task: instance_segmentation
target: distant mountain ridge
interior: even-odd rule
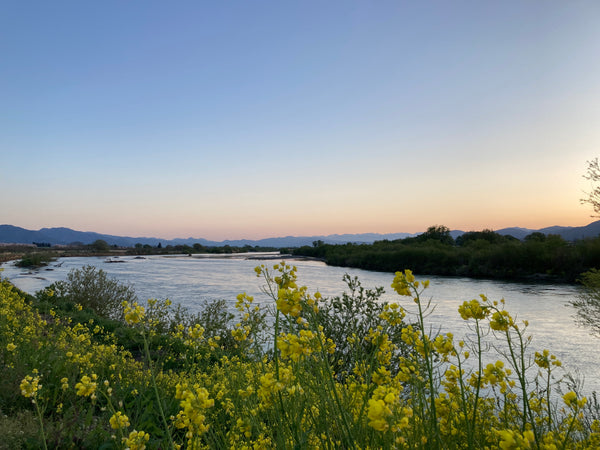
[[[97,240],[105,240],[108,244],[123,247],[132,247],[139,243],[145,245],[187,245],[191,246],[196,243],[206,246],[223,246],[227,245],[241,247],[248,245],[253,246],[276,247],[299,247],[305,245],[309,245],[318,240],[331,244],[358,243],[371,243],[381,240],[393,240],[416,236],[421,233],[393,233],[385,234],[373,233],[351,234],[336,234],[324,236],[294,236],[278,237],[255,240],[244,239],[236,240],[212,241],[201,238],[193,238],[163,239],[151,237],[132,237],[108,235],[94,232],[82,232],[63,227],[53,228],[43,228],[39,230],[29,230],[16,226],[4,224],[0,226],[0,243],[18,243],[22,244],[41,243],[48,243],[52,245],[67,245],[78,242],[84,244],[90,244]],[[546,234],[557,234],[569,241],[600,236],[600,220],[581,227],[571,227],[553,226],[536,230],[516,227],[495,230],[498,234],[509,235],[521,239],[534,232],[540,232]],[[465,233],[461,230],[451,230],[450,235],[455,238]]]

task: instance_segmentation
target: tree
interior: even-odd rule
[[[100,239],[91,244],[92,249],[98,252],[106,252],[110,250],[110,246],[109,245],[106,241]]]
[[[433,240],[442,242],[443,244],[447,244],[451,245],[454,244],[454,239],[451,237],[449,228],[445,226],[441,225],[435,225],[429,227],[426,232],[416,237],[419,242],[425,242],[429,240]]]
[[[545,242],[546,240],[546,236],[544,233],[540,232],[534,232],[530,234],[526,236],[525,236],[524,240],[527,242]]]
[[[582,204],[591,204],[593,208],[595,213],[592,217],[600,217],[600,186],[597,184],[600,180],[600,164],[597,157],[592,160],[587,162],[588,166],[586,174],[582,176],[591,182],[593,187],[591,191],[587,193],[587,197],[580,200]]]
[[[600,272],[596,268],[582,274],[580,281],[583,286],[582,290],[577,299],[570,302],[570,305],[576,309],[576,320],[578,324],[591,328],[591,332],[600,338]],[[598,183],[600,180],[600,165],[597,157],[592,160],[587,162],[588,165],[587,172],[583,177],[591,182],[593,188],[591,192],[587,193],[588,197],[580,200],[582,204],[588,203],[592,205],[595,213],[592,217],[600,217],[600,187]]]
[[[590,329],[592,334],[600,337],[600,272],[596,268],[582,274],[580,280],[583,286],[582,290],[576,300],[570,301],[570,305],[576,309],[576,314],[575,318],[577,323]]]

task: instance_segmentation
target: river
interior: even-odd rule
[[[461,303],[484,294],[492,300],[506,299],[506,309],[519,320],[529,320],[528,333],[532,335],[531,352],[547,349],[558,357],[569,372],[585,377],[584,392],[600,391],[600,354],[597,350],[600,340],[590,335],[588,330],[577,326],[573,318],[574,311],[567,305],[578,293],[577,286],[558,284],[521,283],[432,276],[416,279],[429,279],[431,284],[424,294],[425,299],[431,299],[435,308],[427,320],[432,328],[454,333],[458,337],[469,335],[470,331],[456,310]],[[271,266],[278,261],[260,261],[248,259],[243,255],[236,257],[163,256],[148,256],[143,259],[127,256],[116,259],[119,263],[108,263],[105,258],[87,257],[62,258],[37,271],[31,271],[19,268],[12,263],[4,263],[2,275],[25,292],[34,293],[56,281],[65,280],[69,271],[88,264],[96,266],[121,282],[130,283],[141,301],[150,298],[167,298],[197,312],[205,301],[224,299],[233,307],[237,294],[244,292],[255,297],[257,303],[270,303],[269,299],[261,290],[262,280],[256,277],[254,267],[260,264]],[[319,291],[324,297],[340,295],[346,288],[342,278],[345,273],[358,277],[365,288],[385,287],[383,300],[399,302],[408,309],[415,308],[411,299],[398,297],[390,287],[394,274],[328,266],[320,261],[297,260],[291,262],[297,266],[299,284],[308,286],[310,292]]]

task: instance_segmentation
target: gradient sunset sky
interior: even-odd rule
[[[464,231],[510,227],[583,226],[593,221],[591,207],[579,204],[591,185],[582,177],[589,161],[600,154],[600,1],[496,1],[43,1],[3,1],[0,13],[0,222],[30,229],[60,226],[115,235],[222,239],[374,232],[419,232],[436,223]]]

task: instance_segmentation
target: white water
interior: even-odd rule
[[[455,333],[457,339],[470,333],[457,311],[461,303],[484,294],[491,300],[506,299],[506,309],[519,320],[529,320],[528,332],[534,337],[530,347],[533,352],[547,349],[558,357],[570,373],[582,375],[585,379],[584,392],[600,391],[600,339],[591,336],[587,330],[576,326],[573,317],[574,311],[566,304],[578,294],[576,286],[555,284],[533,284],[430,276],[416,279],[430,279],[431,284],[424,294],[426,299],[431,298],[435,309],[427,319],[434,329]],[[278,261],[259,261],[240,258],[207,258],[183,256],[151,256],[144,259],[121,257],[122,263],[106,263],[105,258],[85,257],[63,258],[36,272],[17,268],[11,263],[4,264],[2,275],[24,291],[34,293],[55,281],[63,280],[71,269],[78,268],[88,264],[96,266],[118,280],[132,285],[141,301],[150,298],[169,299],[197,312],[205,300],[226,299],[233,307],[237,294],[244,292],[254,296],[257,303],[270,303],[269,299],[260,289],[262,280],[257,278],[253,268],[262,263],[269,267]],[[298,283],[308,286],[310,292],[320,291],[323,296],[340,295],[346,288],[342,278],[345,273],[358,276],[365,288],[385,287],[383,300],[399,302],[409,310],[414,309],[412,299],[398,297],[390,287],[394,274],[326,266],[323,262],[299,260],[292,263],[298,267]]]

